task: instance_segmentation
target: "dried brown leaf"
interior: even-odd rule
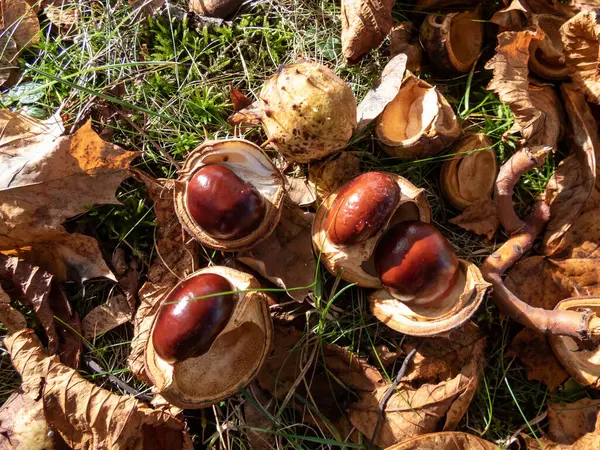
[[[69,448],[58,434],[51,428],[46,420],[43,409],[43,403],[19,391],[15,391],[0,408],[0,450],[44,450],[48,449],[59,450],[65,450]]]
[[[317,196],[321,202],[333,192],[360,173],[360,159],[350,152],[344,151],[321,162],[311,163],[308,176],[309,183],[313,186]]]
[[[284,208],[281,219],[273,233],[265,240],[249,250],[238,253],[237,260],[255,270],[264,277],[287,291],[289,295],[297,301],[302,302],[313,290],[313,285],[315,278],[316,264],[312,249],[311,226],[314,214],[297,209]]]
[[[59,0],[44,7],[44,12],[50,22],[63,34],[69,34],[78,22],[80,19],[79,10],[75,4],[69,1]]]
[[[276,438],[274,434],[261,432],[257,429],[270,430],[275,422],[273,417],[276,412],[274,407],[275,401],[269,394],[260,388],[255,381],[247,389],[252,395],[255,401],[259,405],[260,410],[249,401],[244,401],[243,406],[245,424],[250,428],[247,432],[250,448],[254,449],[275,448],[275,444]]]
[[[236,112],[228,118],[228,123],[233,126],[239,126],[243,128],[250,128],[258,126],[261,122],[263,115],[262,110],[258,101],[256,101],[248,106],[241,110]]]
[[[596,154],[600,152],[600,139],[597,133],[594,119],[582,94],[576,91],[571,84],[563,84],[561,88],[566,109],[570,121],[571,143],[572,154],[561,162],[546,186],[545,199],[550,205],[551,218],[545,231],[543,253],[547,255],[552,255],[563,250],[563,237],[585,206],[594,188],[597,170]]]
[[[7,34],[0,35],[0,86],[5,84],[18,70],[17,58],[18,50],[16,42]]]
[[[2,28],[1,32],[12,37],[17,46],[18,51],[36,44],[40,38],[40,28],[35,5],[25,0],[2,0],[2,4],[0,10]]]
[[[496,12],[490,20],[499,26],[501,32],[508,31],[521,31],[527,19],[531,16],[532,12],[526,0],[512,0],[508,6]]]
[[[554,354],[546,336],[538,331],[526,328],[517,334],[513,340],[507,352],[505,353],[505,357],[510,358],[515,357],[519,359],[526,369],[528,380],[535,380],[540,381],[546,385],[553,392],[556,388],[569,378],[569,374],[564,369]]]
[[[420,434],[431,433],[441,428],[445,431],[452,431],[465,413],[477,389],[478,379],[484,363],[483,354],[485,341],[478,328],[473,324],[468,324],[445,338],[433,338],[422,343],[416,354],[422,356],[411,363],[406,375],[388,401],[381,425],[374,441],[376,445],[385,447]],[[357,429],[367,436],[372,436],[379,414],[379,402],[391,386],[385,384],[370,392],[366,391],[359,394],[360,399],[349,407],[350,420]],[[445,369],[440,371],[440,364]]]
[[[59,137],[62,132],[62,126],[56,118],[44,121],[31,118],[22,113],[0,110],[0,128],[3,132],[0,141],[0,163],[5,169],[0,174],[0,251],[15,251],[20,255],[25,255],[39,263],[62,279],[66,276],[67,266],[77,272],[82,279],[94,276],[111,274],[100,256],[98,246],[90,239],[76,235],[68,237],[61,225],[66,219],[86,211],[87,206],[97,203],[118,203],[114,195],[116,188],[129,175],[128,164],[140,153],[124,151],[116,145],[104,142],[93,130],[90,121],[71,136]]]
[[[600,410],[600,400],[586,398],[572,403],[548,403],[548,438],[558,444],[574,444],[579,439],[589,433],[600,432],[598,428],[598,422]],[[600,443],[600,436],[596,436],[596,442]]]
[[[442,432],[438,433],[434,433],[423,436],[418,436],[387,448],[386,450],[499,450],[498,446],[475,436],[460,432]]]
[[[173,196],[174,180],[154,179],[144,172],[135,170],[134,174],[138,180],[146,184],[150,198],[154,201],[154,208],[158,225],[156,244],[157,257],[150,267],[147,276],[147,281],[139,290],[140,305],[137,310],[134,319],[134,336],[128,361],[128,366],[137,377],[145,381],[150,381],[145,373],[143,356],[153,320],[160,307],[160,299],[171,290],[173,286],[187,275],[197,269],[198,247],[197,243],[183,231],[175,213]]]
[[[362,57],[373,49],[381,44],[388,34],[393,25],[392,12],[392,8],[394,4],[394,0],[342,0],[342,11],[341,15],[342,25],[342,50],[345,58],[351,64],[358,62]]]
[[[496,208],[491,198],[484,198],[469,206],[458,216],[449,220],[449,222],[462,228],[484,236],[491,240],[499,228],[499,220],[496,214]]]
[[[390,53],[392,57],[402,53],[407,56],[406,69],[414,73],[419,72],[421,68],[422,48],[418,40],[418,34],[410,21],[407,21],[396,24],[390,31]]]
[[[72,367],[77,367],[81,348],[80,325],[77,315],[72,313],[69,303],[61,287],[54,280],[53,275],[39,268],[17,258],[0,254],[0,286],[7,296],[33,308],[38,319],[44,328],[48,339],[48,348],[51,354],[59,354],[62,362]],[[18,317],[11,311],[5,311],[14,323]],[[10,309],[10,299],[7,303],[5,297],[5,303]]]
[[[82,322],[82,330],[84,337],[91,340],[97,336],[115,328],[130,321],[134,312],[131,303],[124,294],[117,294],[112,296],[103,304],[96,307],[85,316]]]
[[[188,7],[189,11],[207,17],[224,19],[230,16],[238,10],[242,4],[242,0],[188,0]]]
[[[357,113],[357,119],[358,125],[355,133],[358,133],[366,127],[381,114],[387,105],[397,96],[403,81],[405,75],[407,60],[407,55],[400,53],[392,58],[386,65],[383,70],[380,78],[374,86],[367,93],[358,106]]]
[[[465,7],[469,5],[476,5],[480,3],[478,0],[418,0],[416,3],[417,10],[430,10],[453,6],[460,6]]]
[[[68,445],[75,449],[103,448],[120,449],[138,448],[153,449],[192,449],[191,441],[185,429],[185,422],[159,410],[154,410],[130,396],[121,396],[100,388],[84,379],[77,371],[60,363],[56,357],[47,357],[32,330],[24,330],[11,335],[5,339],[5,344],[10,354],[14,366],[21,376],[23,392],[35,399],[41,397],[44,412],[49,424],[57,430]]]
[[[287,196],[286,200],[293,205],[301,207],[310,205],[316,201],[316,194],[315,190],[305,177],[297,177],[286,175],[284,177]]]
[[[251,105],[253,101],[247,97],[240,91],[230,86],[230,98],[232,102],[234,112],[238,112]]]
[[[598,71],[600,47],[600,9],[582,11],[565,23],[561,28],[561,32],[567,68],[576,87],[584,93],[589,101],[596,104],[600,104],[600,71]]]
[[[127,0],[132,8],[140,8],[143,13],[148,16],[152,15],[158,11],[164,4],[166,0]]]

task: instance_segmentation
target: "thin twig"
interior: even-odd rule
[[[389,388],[381,399],[378,406],[378,415],[376,423],[370,440],[371,444],[374,442],[385,413],[385,409],[389,400],[396,389],[400,381],[404,376],[408,367],[409,362],[410,363],[417,351],[420,346],[420,342],[416,347],[411,350],[405,358],[400,369],[393,382]]]
[[[117,377],[111,374],[106,372],[99,364],[92,360],[87,360],[86,363],[91,370],[98,374],[106,375],[109,381],[128,394],[141,400],[149,402],[152,398],[150,396],[142,394]]]

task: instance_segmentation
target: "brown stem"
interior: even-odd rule
[[[514,186],[524,172],[540,164],[547,153],[547,148],[542,148],[539,152],[532,153],[524,149],[516,153],[501,169],[497,179],[495,200],[498,216],[505,229],[516,231],[498,250],[488,257],[481,269],[482,275],[493,286],[493,298],[503,313],[529,328],[536,329],[541,332],[567,336],[582,340],[587,340],[600,336],[600,320],[590,311],[547,310],[530,306],[521,300],[506,287],[502,278],[508,269],[522,257],[532,246],[535,240],[543,230],[550,217],[550,207],[543,201],[536,202],[529,217],[524,222],[519,218],[512,207],[512,201],[508,195],[512,194]]]
[[[532,169],[541,165],[552,148],[548,147],[536,146],[531,150],[524,148],[515,153],[500,169],[496,181],[494,196],[494,201],[500,223],[507,233],[511,234],[523,228],[525,224],[518,216],[514,210],[512,199],[515,184],[524,173]]]

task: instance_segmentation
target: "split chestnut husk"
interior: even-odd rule
[[[376,134],[382,145],[384,151],[391,156],[406,159],[416,159],[434,156],[452,144],[460,136],[460,125],[454,112],[447,101],[436,88],[407,71],[401,87],[396,96],[386,107],[377,120],[376,129]]]
[[[462,211],[479,201],[490,197],[493,191],[498,170],[496,158],[490,139],[483,134],[475,134],[464,137],[454,145],[452,152],[455,156],[443,163],[440,177],[441,188],[445,196],[453,206]]]
[[[267,298],[263,293],[250,291],[261,287],[259,282],[251,275],[226,267],[215,266],[199,270],[185,278],[162,299],[163,304],[153,323],[145,352],[146,371],[157,390],[166,400],[178,407],[192,409],[210,406],[234,394],[240,388],[250,383],[262,366],[270,350],[273,328],[267,305]],[[222,292],[222,288],[231,286],[230,291]]]
[[[582,386],[589,386],[595,389],[600,389],[600,348],[597,341],[591,345],[584,346],[571,337],[550,334],[549,338],[553,351],[569,374]],[[600,297],[577,297],[563,300],[556,305],[555,310],[568,311],[588,311],[592,314],[600,315]]]
[[[477,60],[481,51],[483,40],[483,25],[478,7],[474,10],[447,14],[448,15],[432,14],[427,16],[420,29],[420,41],[427,52],[431,61],[441,70],[463,73],[469,72]]]
[[[255,144],[242,139],[229,139],[218,141],[206,141],[193,151],[186,160],[175,185],[175,208],[179,219],[185,229],[196,239],[204,245],[221,251],[238,251],[250,248],[266,238],[275,228],[281,216],[284,193],[284,181],[280,172]]]
[[[404,178],[396,174],[380,172],[367,172],[356,177],[326,198],[316,213],[312,229],[313,246],[317,255],[329,271],[345,280],[366,288],[381,288],[382,284],[376,274],[374,258],[375,247],[384,232],[397,223],[404,221],[417,220],[423,222],[431,222],[431,209],[426,199],[424,190],[416,187]]]

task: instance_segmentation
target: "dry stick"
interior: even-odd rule
[[[400,381],[403,376],[405,375],[408,365],[413,358],[421,344],[420,342],[416,347],[411,350],[405,358],[399,371],[394,380],[392,384],[381,399],[378,406],[378,414],[377,419],[370,441],[371,444],[373,444],[377,435],[382,420],[385,413],[385,409],[388,402]]]
[[[85,360],[88,367],[98,374],[106,375],[109,381],[125,392],[132,396],[142,400],[143,401],[149,401],[153,398],[145,394],[142,394],[126,383],[115,376],[111,374],[106,371],[98,364],[92,360]]]
[[[532,247],[534,241],[543,230],[550,217],[550,207],[543,201],[536,201],[530,215],[524,222],[520,220],[514,211],[511,200],[505,196],[513,192],[514,186],[523,173],[541,164],[543,150],[533,153],[526,149],[522,149],[510,158],[502,167],[497,179],[496,192],[500,192],[500,198],[495,199],[497,213],[501,222],[507,231],[516,227],[518,219],[522,225],[516,228],[519,232],[512,235],[498,250],[488,257],[481,269],[483,277],[492,284],[494,300],[503,313],[527,327],[545,333],[568,336],[583,340],[600,337],[600,321],[591,310],[581,311],[553,310],[532,307],[521,300],[506,287],[502,278],[506,271],[515,263]]]

